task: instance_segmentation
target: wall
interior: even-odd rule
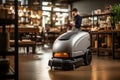
[[[105,7],[106,6],[111,5],[109,4],[113,5],[117,3],[120,3],[120,0],[80,0],[80,1],[73,3],[72,6],[73,8],[77,8],[79,11],[81,15],[90,14],[91,14],[92,11],[97,9],[101,9],[103,11]]]

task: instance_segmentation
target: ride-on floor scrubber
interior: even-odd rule
[[[52,67],[64,69],[74,69],[79,66],[80,66],[81,59],[83,61],[85,65],[89,65],[91,63],[92,59],[92,54],[90,48],[90,36],[88,32],[82,31],[78,32],[70,31],[65,33],[64,33],[58,37],[55,41],[53,45],[53,56],[51,60],[49,60],[48,64],[51,68],[52,70]]]

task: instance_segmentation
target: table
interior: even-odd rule
[[[47,42],[51,43],[52,44],[53,44],[55,40],[60,34],[60,32],[53,31],[49,31],[49,32],[44,33],[48,35],[44,36],[44,43]]]
[[[39,35],[39,28],[23,27],[19,27],[18,29],[18,33],[31,33],[29,34],[33,33],[31,34],[35,36],[34,38],[35,38],[34,41],[26,40],[19,40],[18,42],[19,46],[17,47],[27,47],[27,53],[28,51],[29,53],[29,48],[28,47],[32,47],[33,53],[35,53],[36,45],[36,39],[37,37],[36,36]],[[14,28],[12,27],[6,27],[5,31],[6,29],[6,33],[7,32],[13,33],[14,32]],[[10,40],[10,46],[13,47],[14,47],[14,41],[12,40]],[[0,26],[0,32],[2,32],[2,28]]]
[[[108,51],[112,51],[112,58],[115,59],[116,58],[115,53],[115,51],[120,51],[120,49],[115,49],[115,35],[116,33],[120,34],[120,30],[112,30],[104,31],[106,30],[103,30],[99,31],[92,31],[90,32],[91,42],[91,46],[92,44],[92,35],[96,35],[97,37],[97,45],[98,43],[97,48],[97,55],[99,56],[100,55],[99,50],[101,50],[106,51],[104,50]],[[100,43],[99,40],[100,42],[99,38],[100,36],[99,35],[102,34],[108,34],[112,36],[112,47],[110,48],[100,48],[99,43]]]

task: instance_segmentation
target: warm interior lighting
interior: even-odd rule
[[[10,10],[13,10],[13,6],[10,6]]]
[[[36,18],[39,19],[40,19],[40,17],[37,13],[36,15]]]
[[[56,18],[54,17],[51,19],[56,20]]]
[[[62,53],[54,53],[54,57],[63,58],[68,58],[69,57],[68,53],[64,52]]]
[[[25,7],[23,10],[23,12],[26,12],[27,11]]]
[[[36,16],[32,14],[31,17],[32,18],[36,18]]]
[[[18,15],[20,16],[18,17],[22,17],[24,14],[20,12]]]
[[[49,4],[48,2],[47,7],[53,7],[53,6],[50,2]]]
[[[9,11],[8,9],[8,14],[15,14],[15,12],[13,6],[10,6]]]
[[[39,2],[37,0],[32,4],[36,5],[39,5]]]

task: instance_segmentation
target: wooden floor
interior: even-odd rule
[[[73,71],[69,71],[55,70],[50,70],[50,67],[48,65],[48,61],[51,57],[52,53],[51,49],[46,49],[38,48],[37,51],[38,54],[35,55],[31,54],[25,55],[27,54],[20,54],[19,57],[19,80],[120,80],[120,60],[114,60],[108,56],[101,57],[97,57],[96,55],[93,56],[93,60],[91,65],[87,66],[84,66],[82,65],[78,68]]]

